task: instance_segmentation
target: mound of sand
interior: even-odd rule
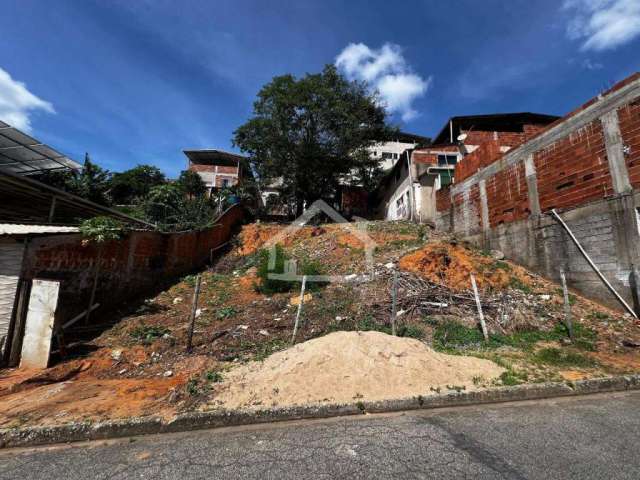
[[[473,389],[473,377],[481,377],[488,382],[502,374],[505,370],[489,360],[437,353],[416,339],[395,337],[379,332],[337,332],[299,344],[272,355],[263,362],[252,362],[226,373],[222,391],[215,397],[214,404],[228,408],[277,406],[288,406],[323,402],[340,403],[362,400],[370,401],[405,398],[430,393],[430,387],[463,386]]]

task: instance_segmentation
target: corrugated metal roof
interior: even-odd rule
[[[81,169],[81,165],[32,137],[0,120],[0,169],[24,175],[34,174],[49,170]]]
[[[16,235],[37,234],[60,233],[74,233],[79,232],[78,227],[70,226],[42,225],[14,224],[0,224],[0,235]]]

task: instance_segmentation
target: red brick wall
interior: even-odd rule
[[[505,168],[486,180],[487,201],[490,227],[494,227],[500,224],[522,219],[526,218],[530,215],[527,187],[523,163],[518,164]]]
[[[625,156],[625,161],[628,171],[630,180],[632,187],[636,188],[640,187],[640,99],[619,109],[618,112],[619,123],[623,144],[628,148],[628,152]]]
[[[189,166],[189,170],[199,172],[216,172],[220,174],[227,174],[236,175],[238,172],[238,167],[236,166],[207,165],[198,164],[193,164]]]
[[[441,212],[449,211],[451,204],[451,197],[450,186],[446,186],[436,191],[435,198],[436,196],[436,211]]]
[[[611,178],[607,159],[601,122],[596,120],[546,148],[533,154],[537,175],[538,191],[541,210],[545,212],[553,208],[563,208],[576,206],[592,200],[599,199],[613,194]]]
[[[87,307],[97,262],[101,263],[96,301],[108,309],[119,308],[127,300],[156,290],[177,277],[202,267],[209,260],[211,250],[227,242],[231,237],[234,226],[242,220],[244,213],[243,208],[237,205],[227,210],[218,220],[215,226],[207,230],[182,233],[166,234],[155,232],[132,232],[121,240],[107,243],[101,248],[94,244],[83,245],[80,235],[36,237],[29,243],[24,264],[24,279],[36,278],[61,280],[60,306],[59,310],[61,319],[68,319]]]
[[[456,182],[460,182],[476,173],[479,169],[483,168],[497,160],[502,154],[500,151],[500,145],[498,141],[492,140],[483,143],[475,150],[470,154],[464,157],[456,166],[454,176]]]
[[[415,163],[425,164],[432,165],[437,165],[437,154],[424,151],[414,151],[412,154],[412,161]]]

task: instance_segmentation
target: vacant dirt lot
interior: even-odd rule
[[[528,382],[572,380],[640,370],[640,352],[633,346],[640,343],[639,327],[632,318],[571,294],[571,305],[576,334],[570,343],[563,321],[562,295],[559,287],[515,265],[450,238],[434,234],[425,227],[401,222],[373,222],[363,227],[377,245],[374,252],[375,276],[372,281],[309,286],[294,349],[270,358],[272,354],[290,347],[300,283],[274,285],[265,280],[264,243],[283,229],[281,225],[255,224],[245,226],[234,246],[203,274],[192,353],[185,352],[195,276],[189,276],[162,293],[101,317],[102,324],[83,327],[85,340],[69,350],[69,355],[44,372],[0,371],[0,427],[63,422],[80,419],[95,420],[133,415],[171,415],[184,410],[231,405],[248,405],[311,401],[383,398],[383,381],[369,371],[366,382],[363,369],[346,364],[341,372],[335,365],[347,362],[338,350],[327,347],[328,357],[312,356],[308,362],[292,366],[279,360],[292,357],[302,342],[320,346],[331,332],[391,332],[391,293],[395,271],[397,280],[396,330],[401,340],[412,339],[407,355],[414,359],[414,347],[433,355],[458,355],[452,369],[434,381],[431,369],[410,381],[411,389],[396,385],[394,394],[408,394],[438,384],[458,388],[484,388]],[[336,224],[305,227],[283,242],[280,254],[317,273],[352,275],[366,272],[363,242]],[[315,379],[323,361],[329,363],[322,377],[324,396],[301,388],[299,397],[292,388],[258,384],[258,378],[275,380],[292,372]],[[477,277],[490,336],[485,343],[477,324],[477,313],[469,282],[470,272]],[[360,360],[373,356],[368,366],[381,373],[388,362],[373,346]],[[468,366],[479,359],[494,362],[480,363],[486,371],[480,374]],[[399,340],[382,336],[392,346]]]

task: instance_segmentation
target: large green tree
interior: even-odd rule
[[[161,185],[166,181],[164,174],[156,167],[151,165],[139,165],[135,167],[120,173],[114,173],[112,177],[110,194],[114,203],[130,205],[147,196],[152,188],[156,186]]]
[[[207,189],[205,184],[201,177],[197,172],[190,170],[185,170],[180,173],[179,178],[175,181],[176,186],[191,198],[201,196],[205,194]]]
[[[389,138],[394,131],[386,123],[386,112],[364,83],[347,81],[332,65],[327,65],[321,73],[307,75],[298,79],[291,75],[277,76],[261,89],[255,102],[252,117],[234,132],[234,144],[249,155],[250,161],[261,182],[266,183],[281,177],[283,181],[282,191],[284,196],[295,203],[299,214],[304,201],[311,202],[319,198],[331,199],[339,183],[350,177],[353,172],[370,171],[373,165],[366,149],[375,142]]]

